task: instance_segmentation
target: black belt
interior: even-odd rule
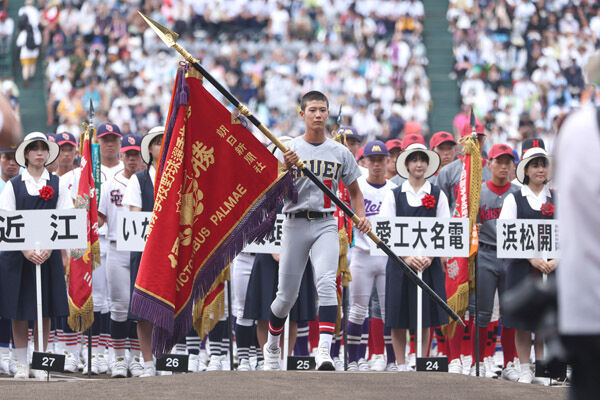
[[[115,240],[111,240],[109,241],[110,245],[116,245],[117,243],[117,241]]]
[[[491,245],[484,243],[480,242],[480,246],[483,248],[489,249],[495,251],[497,250],[497,246],[495,245]]]
[[[315,211],[305,210],[306,211],[302,211],[295,213],[286,213],[286,217],[291,218],[301,218],[309,220],[320,219],[328,217],[333,215],[333,212],[319,212]]]

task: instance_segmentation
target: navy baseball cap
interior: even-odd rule
[[[104,123],[100,125],[99,125],[97,129],[97,136],[98,138],[102,137],[106,135],[113,134],[118,136],[122,136],[120,129],[117,124],[109,123]]]
[[[70,144],[74,146],[77,146],[77,142],[75,136],[72,134],[68,132],[62,132],[54,135],[55,140],[58,145],[61,146],[64,144]]]
[[[141,151],[141,138],[133,134],[128,134],[124,136],[123,136],[121,140],[121,147],[120,152],[122,153],[130,150]]]
[[[543,139],[539,138],[528,138],[523,141],[523,142],[521,146],[521,155],[522,155],[528,150],[532,148],[540,148],[545,150],[545,144]]]
[[[381,155],[388,156],[389,152],[387,148],[383,142],[378,140],[374,140],[366,144],[364,148],[363,157],[367,157],[375,155]]]
[[[49,142],[56,143],[56,134],[52,133],[47,133],[45,134]]]
[[[355,128],[350,126],[343,126],[339,128],[338,128],[334,135],[336,135],[341,134],[339,135],[345,136],[346,139],[350,138],[351,139],[355,139],[361,142],[362,138],[361,136],[360,136]]]

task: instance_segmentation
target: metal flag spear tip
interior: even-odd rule
[[[188,52],[175,42],[179,35],[138,11],[140,15],[145,21],[164,42],[167,46],[175,48],[191,66],[195,69],[209,82],[255,126],[277,146],[284,153],[288,152],[289,148],[280,142],[276,136],[263,124],[232,94],[226,89]],[[367,235],[374,243],[402,269],[405,274],[429,296],[453,319],[458,321],[462,326],[466,326],[464,322],[432,288],[428,285],[399,257],[371,230]],[[316,176],[310,169],[306,168],[300,159],[295,165],[303,171],[304,176],[309,179],[357,225],[362,220],[322,182]]]

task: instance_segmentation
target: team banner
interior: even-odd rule
[[[206,296],[223,273],[226,266],[246,244],[267,234],[271,229],[277,207],[286,193],[293,194],[292,176],[283,171],[283,166],[254,136],[245,126],[245,121],[233,115],[202,86],[201,76],[190,69],[184,79],[185,68],[180,68],[177,75],[166,136],[170,141],[162,146],[167,149],[156,193],[153,213],[131,303],[132,313],[154,323],[153,340],[153,351],[158,359],[170,351],[171,347],[192,329],[192,305]]]
[[[82,246],[72,246],[70,251],[68,282],[68,293],[70,313],[68,320],[69,326],[75,331],[82,331],[88,329],[93,322],[92,275],[92,271],[100,265],[100,251],[98,231],[97,197],[98,193],[95,187],[95,181],[93,177],[93,167],[90,140],[90,133],[89,128],[82,136],[81,173],[77,190],[77,196],[74,202],[75,208],[85,211],[87,217],[86,232],[86,243]]]
[[[391,218],[377,217],[373,219],[373,228],[376,234],[399,256],[452,257],[467,257],[469,253],[469,222],[467,218],[430,218],[396,217]],[[382,256],[386,255],[374,242],[370,242],[370,254],[374,256]]]
[[[553,259],[559,257],[559,224],[557,220],[541,219],[542,220],[530,219],[516,219],[512,220],[497,220],[497,258],[525,259],[536,258]]]
[[[0,251],[33,250],[37,248],[52,250],[86,246],[86,213],[82,210],[68,209],[64,210],[34,210],[0,211]]]
[[[476,140],[470,135],[462,138],[464,156],[463,161],[463,168],[461,173],[453,218],[469,218],[470,250],[468,257],[454,257],[448,260],[447,265],[452,267],[447,270],[446,283],[447,303],[460,317],[466,312],[469,301],[469,287],[474,288],[474,257],[478,248],[478,238],[476,224],[481,185],[482,165],[482,160],[479,147]]]
[[[117,251],[129,251],[142,252],[144,249],[149,228],[152,212],[135,212],[123,210],[118,213],[117,218]]]

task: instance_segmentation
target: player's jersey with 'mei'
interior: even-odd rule
[[[287,144],[290,149],[294,151],[309,169],[327,186],[336,194],[340,178],[347,187],[352,184],[361,174],[355,159],[349,150],[340,143],[328,138],[322,143],[316,145],[306,142],[301,136],[290,140]],[[321,212],[334,212],[336,208],[335,204],[307,177],[299,169],[295,182],[298,192],[298,201],[295,205],[291,200],[284,200],[283,213],[293,213],[306,210]],[[277,158],[283,162],[283,155],[279,149],[276,153]]]
[[[365,215],[373,225],[374,223],[374,217],[378,216],[380,212],[383,200],[388,192],[397,187],[397,185],[389,180],[382,186],[378,187],[368,183],[365,176],[360,176],[357,181],[363,195],[365,207]],[[362,233],[358,231],[355,231],[355,246],[364,250],[368,250],[370,248],[369,244],[370,240]]]

